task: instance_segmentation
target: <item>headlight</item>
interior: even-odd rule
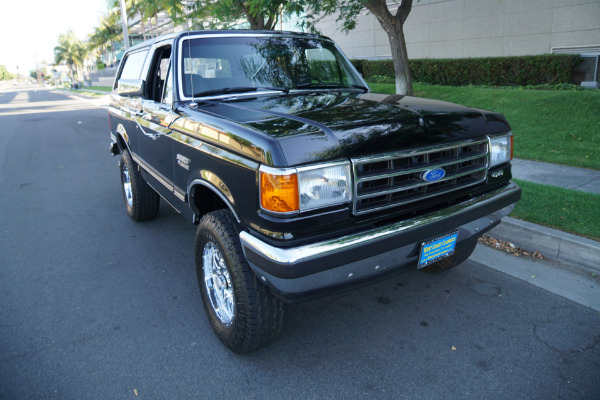
[[[499,136],[489,137],[490,145],[490,168],[510,161],[513,157],[513,138],[512,133],[508,133],[510,134]]]
[[[288,213],[311,210],[350,202],[352,197],[351,192],[350,162],[339,162],[305,167],[280,169],[263,166],[260,169],[260,197],[261,207],[266,210],[281,213]]]

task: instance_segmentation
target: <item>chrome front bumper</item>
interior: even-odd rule
[[[293,248],[280,248],[272,246],[245,232],[240,232],[240,239],[245,256],[250,266],[260,279],[271,287],[275,294],[285,300],[290,300],[314,297],[313,293],[346,284],[359,283],[403,266],[412,265],[416,268],[419,249],[422,242],[448,232],[459,231],[457,243],[479,235],[497,225],[504,216],[508,215],[520,197],[520,189],[514,182],[505,187],[436,212],[398,222],[379,228],[334,239]]]

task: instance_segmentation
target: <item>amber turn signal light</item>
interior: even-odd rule
[[[260,183],[261,205],[263,209],[275,212],[283,213],[299,211],[299,202],[298,179],[297,174],[279,175],[271,174],[261,171],[260,174]]]

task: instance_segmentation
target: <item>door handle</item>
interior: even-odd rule
[[[143,113],[141,117],[141,118],[145,120],[156,124],[160,124],[161,122],[161,120],[155,116],[149,113]]]
[[[139,117],[143,115],[143,112],[138,110],[133,109],[127,106],[120,106],[119,109],[124,112],[128,113],[136,117]]]

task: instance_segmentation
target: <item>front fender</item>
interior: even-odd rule
[[[117,139],[117,143],[121,152],[124,150],[129,150],[129,137],[123,124],[119,123],[116,129]]]
[[[232,213],[239,223],[240,219],[234,207],[234,200],[228,187],[218,176],[211,172],[203,170],[201,174],[202,179],[196,179],[191,182],[188,187],[189,200],[189,205],[193,213],[198,216],[204,213],[197,206],[194,196],[197,191],[198,186],[209,190],[221,200]]]

